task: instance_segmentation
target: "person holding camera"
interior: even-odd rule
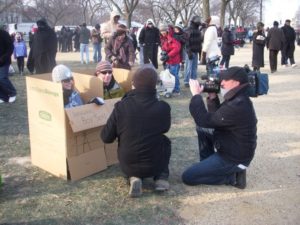
[[[181,46],[180,42],[175,39],[171,34],[168,29],[169,29],[167,25],[163,24],[159,27],[160,31],[160,35],[161,47],[162,51],[161,54],[161,58],[160,58],[164,65],[165,69],[169,69],[170,73],[175,77],[175,86],[173,90],[173,94],[176,95],[180,95],[180,87],[179,74],[181,58]]]
[[[207,104],[207,110],[201,93],[203,93],[203,88],[197,80],[190,80],[190,89],[193,96],[189,105],[190,112],[197,126],[200,162],[196,163],[183,172],[182,177],[183,182],[188,185],[197,185],[201,184],[216,185],[227,184],[242,189],[246,188],[246,170],[253,158],[255,153],[257,136],[257,130],[256,126],[257,122],[255,111],[247,92],[248,90],[248,76],[244,68],[240,67],[231,67],[227,70],[222,70],[220,74],[221,84],[221,94],[225,101],[221,104],[217,93],[208,93]]]

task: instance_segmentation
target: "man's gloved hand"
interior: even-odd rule
[[[206,65],[206,52],[202,52],[201,64],[204,65]]]

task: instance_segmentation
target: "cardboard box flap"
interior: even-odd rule
[[[114,108],[114,104],[119,101],[120,101],[120,98],[117,98],[113,99],[105,100],[105,104],[100,106],[99,106],[95,104],[87,104],[85,105],[72,108],[65,109],[67,116],[69,119],[70,125],[72,128],[73,132],[77,132],[97,127],[105,125],[108,119]]]
[[[74,181],[93,174],[103,170],[107,168],[106,159],[104,151],[104,148],[92,151],[73,157],[67,159],[68,163],[68,167],[70,175],[71,180]]]
[[[75,85],[76,89],[80,92],[80,95],[84,102],[86,103],[94,97],[96,96],[99,97],[103,97],[103,82],[98,78],[94,76],[88,76],[76,73],[73,73],[73,76],[75,81]]]

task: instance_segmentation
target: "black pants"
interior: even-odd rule
[[[19,56],[21,57],[17,57],[17,62],[18,70],[20,74],[24,72],[24,56]]]
[[[152,45],[145,45],[143,48],[144,59],[144,63],[147,64],[151,62],[156,69],[158,68],[158,61],[157,57],[158,53],[158,46],[154,44]]]
[[[273,72],[277,71],[277,56],[279,51],[277,50],[271,50],[270,48],[269,53],[269,59],[271,72]]]
[[[220,63],[221,66],[223,66],[225,62],[225,69],[226,68],[230,67],[229,66],[230,58],[232,56],[228,55],[222,55],[222,59]]]

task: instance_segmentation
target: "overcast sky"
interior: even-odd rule
[[[276,20],[279,22],[283,23],[287,19],[292,19],[295,15],[296,12],[300,5],[300,0],[267,0],[265,4],[264,18],[264,22],[266,26],[272,26],[274,20]]]

